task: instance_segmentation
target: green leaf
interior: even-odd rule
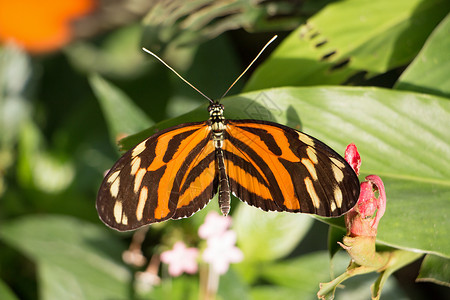
[[[127,135],[143,129],[152,125],[152,122],[141,109],[136,106],[122,91],[98,75],[94,75],[90,77],[90,83],[100,103],[107,121],[110,132],[111,139],[115,142],[120,135]]]
[[[93,43],[85,40],[81,41],[76,41],[64,49],[68,58],[74,66],[88,74],[97,73],[109,77],[128,79],[132,77],[136,78],[146,71],[147,64],[145,63],[146,58],[141,48],[141,42],[142,28],[139,24],[135,23],[127,26],[122,26],[111,32],[102,38],[101,42],[97,41]]]
[[[0,295],[2,300],[17,300],[19,299],[4,282],[0,278]]]
[[[148,297],[141,297],[144,299],[159,299],[182,300],[193,300],[198,299],[199,291],[199,282],[198,278],[188,275],[184,275],[177,277],[163,280],[161,284],[157,286],[150,292]]]
[[[450,288],[450,259],[428,254],[425,257],[422,263],[420,270],[419,275],[416,280],[422,282],[432,282],[438,284],[444,285]]]
[[[331,280],[330,267],[331,263],[332,262],[336,273],[343,272],[350,259],[348,255],[344,252],[338,252],[331,262],[327,252],[322,251],[306,254],[299,257],[276,262],[269,263],[261,267],[261,277],[270,282],[277,285],[292,288],[309,293],[317,292],[319,288],[319,283]]]
[[[398,174],[393,175],[385,175],[381,176],[385,184],[387,195],[387,210],[379,225],[378,230],[377,241],[392,247],[408,250],[415,250],[440,255],[438,256],[450,257],[450,241],[448,238],[448,228],[450,228],[450,220],[438,217],[450,214],[450,190],[447,181],[437,182],[433,182],[431,178],[427,178],[425,174],[422,178],[410,178],[398,179],[390,177]],[[409,176],[407,173],[402,176]]]
[[[443,215],[450,215],[450,129],[450,103],[447,99],[429,95],[375,88],[327,87],[308,87],[303,88],[279,88],[244,94],[224,99],[226,117],[230,119],[263,119],[280,123],[299,129],[321,140],[343,155],[346,145],[353,142],[357,145],[362,158],[362,175],[377,174],[384,181],[387,193],[387,210],[378,228],[378,240],[393,247],[433,253],[444,256],[450,256],[450,240],[447,236],[447,230],[450,226],[450,219],[436,217]],[[173,125],[190,120],[206,120],[206,109],[202,107],[189,114],[159,124],[146,132]],[[128,140],[129,143],[141,134],[137,134]],[[134,140],[134,144],[140,141]]]
[[[290,34],[265,62],[256,70],[246,85],[246,92],[270,87],[327,84],[340,84],[345,82],[354,75],[360,72],[367,72],[369,77],[406,64],[411,61],[418,52],[429,34],[448,11],[448,1],[442,0],[399,0],[395,1],[385,0],[374,1],[366,0],[346,0],[332,3],[311,18],[306,23]]]
[[[236,232],[238,237],[238,246],[243,251],[246,263],[252,262],[268,261],[283,257],[292,252],[297,245],[303,238],[311,226],[313,219],[305,215],[274,212],[263,212],[262,210],[242,204],[233,212],[233,228]]]
[[[342,250],[342,248],[338,243],[338,242],[342,242],[343,237],[346,235],[346,230],[341,227],[331,226],[329,227],[328,236],[328,249],[330,257],[332,257],[340,250]]]
[[[18,147],[19,151],[17,167],[17,173],[19,182],[25,187],[34,187],[42,191],[55,194],[64,190],[72,183],[75,177],[75,169],[71,160],[67,157],[53,153],[47,149],[44,136],[36,124],[31,121],[24,121],[21,128],[19,143]]]
[[[450,14],[446,17],[433,32],[420,52],[415,59],[403,73],[396,84],[395,88],[402,90],[409,90],[450,97],[450,61],[447,54],[450,53]]]
[[[218,293],[218,298],[220,297],[225,300],[226,299],[235,299],[246,300],[250,299],[248,295],[249,295],[250,288],[247,286],[234,270],[233,268],[230,268],[228,272],[221,276],[220,275]]]
[[[19,218],[7,223],[3,223],[0,232],[1,239],[12,247],[17,248],[36,263],[38,274],[38,283],[41,299],[127,299],[130,279],[131,275],[120,260],[121,254],[126,248],[105,230],[91,224],[68,217],[45,215],[36,215]]]

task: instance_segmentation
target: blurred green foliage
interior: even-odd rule
[[[377,174],[386,182],[387,210],[380,224],[378,240],[380,247],[391,247],[424,253],[424,259],[387,281],[381,299],[429,299],[429,293],[437,293],[435,299],[448,297],[448,290],[439,286],[449,285],[450,227],[450,88],[450,34],[449,2],[444,0],[307,1],[297,6],[288,1],[265,1],[258,5],[242,1],[197,1],[189,7],[172,0],[172,6],[157,5],[149,10],[141,23],[130,22],[85,40],[77,40],[59,52],[33,57],[10,45],[0,47],[0,299],[176,299],[197,298],[198,277],[186,275],[172,279],[162,270],[162,284],[144,292],[135,289],[133,274],[136,270],[124,264],[120,255],[130,241],[131,233],[118,234],[100,223],[95,208],[96,193],[104,173],[119,156],[117,138],[134,133],[120,143],[126,150],[156,130],[181,123],[207,119],[207,102],[158,62],[141,51],[142,45],[154,50],[194,85],[212,98],[220,96],[274,32],[282,36],[247,80],[241,80],[224,101],[226,118],[266,119],[300,129],[322,140],[341,153],[349,142],[355,142],[363,158],[362,175]],[[348,262],[346,254],[338,251],[331,264],[326,250],[328,225],[305,215],[265,213],[241,204],[234,198],[232,205],[233,228],[238,234],[238,244],[246,258],[221,277],[218,299],[316,299],[319,284],[342,272]],[[150,227],[143,251],[148,257],[181,238],[188,242],[197,240],[196,232],[208,210],[218,210],[214,198],[208,207],[188,219],[167,222]],[[346,288],[336,293],[337,299],[367,299],[376,276],[368,275],[346,283]],[[342,220],[325,220],[331,227],[329,241],[331,249],[342,236]],[[420,280],[439,284],[412,283],[418,274]]]

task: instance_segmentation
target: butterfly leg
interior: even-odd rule
[[[221,148],[216,148],[215,151],[216,160],[218,168],[219,178],[219,191],[218,196],[219,206],[223,215],[227,216],[230,210],[230,188],[225,166],[224,162],[223,151]]]

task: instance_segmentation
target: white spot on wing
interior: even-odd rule
[[[318,161],[315,149],[311,147],[307,147],[306,152],[310,160],[315,164],[319,163],[318,162]]]
[[[317,176],[316,170],[314,166],[314,165],[310,159],[303,158],[301,161],[302,164],[306,167],[312,178],[315,182],[318,179]]]
[[[334,201],[339,208],[341,208],[343,200],[343,197],[341,189],[339,187],[335,187],[334,194],[334,200],[336,201]]]
[[[111,174],[107,180],[108,183],[110,183],[114,182],[116,178],[117,178],[120,173],[119,169],[118,171],[115,172]]]
[[[310,178],[309,177],[305,177],[304,181],[308,194],[309,194],[312,201],[313,205],[316,209],[319,209],[320,205],[320,200],[316,192],[313,184]]]
[[[342,182],[342,181],[344,177],[344,175],[341,169],[335,165],[332,165],[332,170],[335,178],[338,183]]]
[[[120,177],[115,176],[117,177],[115,179],[112,183],[110,187],[110,192],[112,197],[115,198],[116,198],[119,192],[120,182]],[[117,172],[113,174],[113,175],[119,172],[118,170]]]
[[[122,224],[124,225],[128,225],[128,219],[126,215],[125,214],[124,212],[122,215]]]
[[[330,158],[333,163],[338,167],[341,169],[344,169],[345,168],[345,164],[339,160],[335,158]]]
[[[143,216],[143,212],[148,196],[148,189],[145,185],[144,188],[143,186],[139,195],[139,200],[136,211],[136,217],[138,221],[141,221]]]
[[[134,176],[140,167],[141,161],[140,157],[136,157],[132,160],[131,165],[131,170],[130,174],[133,176]]]
[[[146,173],[146,170],[143,168],[141,168],[137,173],[134,179],[134,193],[136,193],[138,192],[142,182],[143,178]]]
[[[299,140],[303,142],[304,143],[309,146],[314,147],[314,141],[308,136],[302,133],[298,132]]]
[[[336,210],[336,206],[335,202],[331,202],[330,207],[332,212],[334,212]]]
[[[117,224],[121,224],[122,216],[123,211],[122,202],[117,200],[115,203],[113,212],[115,220]]]
[[[140,154],[141,152],[145,150],[146,146],[146,141],[144,141],[142,142],[135,147],[132,151],[131,157],[133,158]]]

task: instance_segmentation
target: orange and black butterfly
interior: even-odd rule
[[[359,181],[354,171],[342,157],[329,147],[315,138],[286,126],[271,122],[254,120],[226,120],[223,114],[224,106],[217,101],[213,101],[205,96],[211,103],[208,109],[210,116],[207,121],[181,124],[161,131],[141,142],[122,156],[105,176],[98,193],[96,207],[101,220],[110,227],[121,231],[132,230],[145,225],[170,219],[189,217],[201,209],[218,193],[219,206],[224,215],[229,214],[231,194],[250,205],[255,206],[265,211],[279,211],[309,213],[327,217],[341,216],[356,204],[359,194]],[[246,70],[251,66],[272,39],[262,50]],[[144,49],[165,64],[158,56]],[[173,71],[192,87],[193,86],[168,66]]]

